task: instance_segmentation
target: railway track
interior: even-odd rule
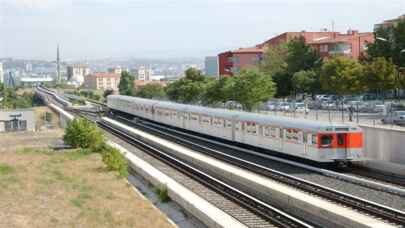
[[[99,121],[98,125],[102,128],[153,157],[161,161],[207,187],[222,195],[238,204],[243,206],[244,208],[257,215],[269,223],[273,227],[315,227],[301,220],[287,214],[280,210],[269,205],[264,202],[225,183],[186,163],[186,162],[155,147],[145,143],[128,133],[106,122]],[[231,210],[230,205],[227,210]],[[256,224],[261,227],[264,225]]]
[[[224,160],[228,162],[272,178],[289,185],[297,187],[305,191],[322,197],[327,199],[363,212],[372,216],[383,219],[389,223],[396,224],[401,227],[405,222],[405,215],[403,211],[398,210],[376,203],[369,201],[325,187],[303,180],[299,180],[296,178],[267,168],[250,162],[242,161],[241,159],[216,151],[214,156],[219,159]],[[199,152],[205,151],[206,154],[208,150],[211,156],[213,151],[214,150],[205,146],[197,145],[179,137],[173,138],[173,135],[163,132],[162,130],[154,129],[154,133],[158,132],[166,138],[168,137],[177,142],[188,147],[192,146],[195,147],[199,147]],[[153,127],[138,124],[138,127],[147,128],[149,132]]]
[[[385,220],[387,223],[394,224],[401,226],[405,223],[405,212],[367,200],[314,183],[276,170],[265,167],[239,157],[233,156],[210,147],[205,143],[202,145],[183,138],[184,137],[175,135],[161,129],[140,123],[135,126],[151,133],[170,140],[187,147],[232,164],[246,169],[283,183],[311,194],[319,196],[323,198],[351,208],[369,215]],[[129,123],[134,124],[132,121],[125,120]]]

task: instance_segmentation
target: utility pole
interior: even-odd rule
[[[57,46],[57,82],[59,83],[61,82],[60,67],[60,56],[59,43]]]

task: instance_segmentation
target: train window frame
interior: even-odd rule
[[[191,113],[190,116],[190,120],[193,121],[199,122],[199,115],[194,113]]]
[[[257,135],[259,131],[258,132],[258,127],[259,125],[255,122],[245,122],[245,130],[247,134],[256,135]],[[254,130],[251,130],[251,128],[253,128],[254,126]]]
[[[224,126],[224,119],[219,117],[213,117],[212,120],[213,125],[216,127],[223,128]]]
[[[325,135],[321,135],[320,138],[320,146],[324,148],[328,148],[332,147],[333,139],[333,135],[331,134],[323,134]],[[329,138],[329,142],[328,143],[324,143],[324,139],[326,138]]]
[[[212,117],[207,115],[201,115],[200,122],[202,125],[212,125]]]
[[[287,129],[286,130],[285,136],[286,140],[295,142],[299,142],[301,141],[300,132],[303,132],[299,130],[294,128],[289,128]]]
[[[315,135],[313,132],[311,140],[312,145],[317,145],[318,143],[318,136],[315,132]]]

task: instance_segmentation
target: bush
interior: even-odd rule
[[[63,137],[64,141],[68,144],[75,148],[93,149],[96,153],[105,143],[105,139],[102,133],[95,124],[86,119],[82,118],[78,118],[68,123],[65,131],[65,135]]]
[[[158,196],[159,200],[163,203],[169,202],[171,200],[168,194],[168,191],[167,186],[163,185],[165,186],[158,187],[155,191]]]
[[[107,165],[108,170],[113,171],[118,171],[120,177],[127,177],[128,175],[128,166],[126,158],[121,154],[119,150],[110,146],[104,146],[104,148],[102,152],[102,158],[103,162]]]

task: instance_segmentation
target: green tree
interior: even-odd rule
[[[263,73],[256,68],[250,68],[248,69],[243,69],[238,75],[234,76],[235,83],[234,86],[235,95],[234,100],[238,102],[242,105],[244,110],[252,111],[257,105],[270,99],[274,96],[276,88],[270,76]]]
[[[285,72],[287,68],[287,64],[286,59],[287,59],[288,49],[286,44],[281,44],[281,45],[269,47],[266,51],[263,59],[259,65],[260,70],[264,72],[269,75],[274,75],[280,72]]]
[[[361,82],[362,77],[364,73],[363,67],[358,61],[344,57],[340,56],[335,57],[327,60],[323,65],[320,74],[320,81],[322,86],[324,90],[337,94],[341,95],[350,94],[361,92],[364,88]]]
[[[118,85],[119,90],[119,94],[123,95],[132,96],[134,93],[134,77],[127,72],[128,71],[123,71],[121,75],[119,86]]]
[[[234,94],[236,91],[234,90],[235,82],[234,77],[229,77],[225,76],[223,77],[222,77],[218,80],[213,80],[207,87],[206,93],[205,94],[203,98],[203,103],[206,104],[215,104],[220,102],[224,103],[230,100],[234,100]]]
[[[266,74],[271,76],[276,86],[276,97],[282,97],[290,95],[293,88],[291,80],[291,75],[287,73],[287,69],[288,65],[286,59],[287,61],[288,49],[287,44],[281,44],[281,45],[270,47],[266,50],[264,57],[260,65],[260,70]]]
[[[108,89],[103,92],[103,97],[106,98],[107,98],[107,96],[114,94],[114,90],[110,89]]]
[[[93,149],[96,151],[98,151],[100,147],[103,147],[105,143],[105,139],[102,133],[95,124],[86,119],[82,118],[78,118],[69,122],[65,130],[65,133],[63,137],[64,141],[68,144],[75,148]]]
[[[213,78],[203,76],[200,71],[193,68],[191,68],[185,71],[185,77],[174,82],[169,84],[166,88],[166,93],[169,99],[177,102],[184,103],[198,103],[202,101],[205,94],[206,94],[206,90],[209,85],[209,81],[215,80]]]
[[[397,71],[395,65],[391,61],[387,61],[384,57],[378,57],[369,62],[364,65],[364,72],[362,80],[362,84],[370,91],[377,93],[379,93],[394,89],[396,88],[397,78]]]
[[[294,74],[292,79],[292,83],[294,88],[296,92],[305,93],[311,93],[316,90],[317,75],[316,74],[313,70],[309,70],[305,71],[306,70],[302,70],[295,73]]]
[[[304,70],[310,70],[319,65],[320,61],[320,57],[316,51],[311,47],[305,43],[305,40],[303,36],[293,39],[287,43],[287,48],[288,50],[286,60],[288,73],[292,75],[297,72]]]
[[[297,84],[293,85],[293,78],[295,73],[302,71],[306,71],[317,72],[322,63],[321,59],[316,51],[306,44],[303,37],[299,37],[293,39],[287,43],[274,47],[269,47],[265,54],[263,61],[260,65],[260,70],[270,75],[276,84],[277,90],[276,96],[279,97],[289,96],[295,91]],[[312,90],[307,92],[313,93],[318,89],[316,85],[319,87],[319,77],[317,73],[312,82],[312,86],[308,87]]]
[[[392,59],[392,62],[399,67],[405,67],[405,52],[401,51],[405,49],[405,19],[399,21],[395,26],[381,27],[377,29],[374,33],[376,38],[374,43],[368,45],[367,53],[370,61],[377,57],[384,57],[387,59]]]
[[[157,99],[161,99],[165,97],[166,96],[165,91],[163,86],[157,83],[151,83],[142,87],[136,92],[136,96],[144,98],[153,99],[151,98]]]

